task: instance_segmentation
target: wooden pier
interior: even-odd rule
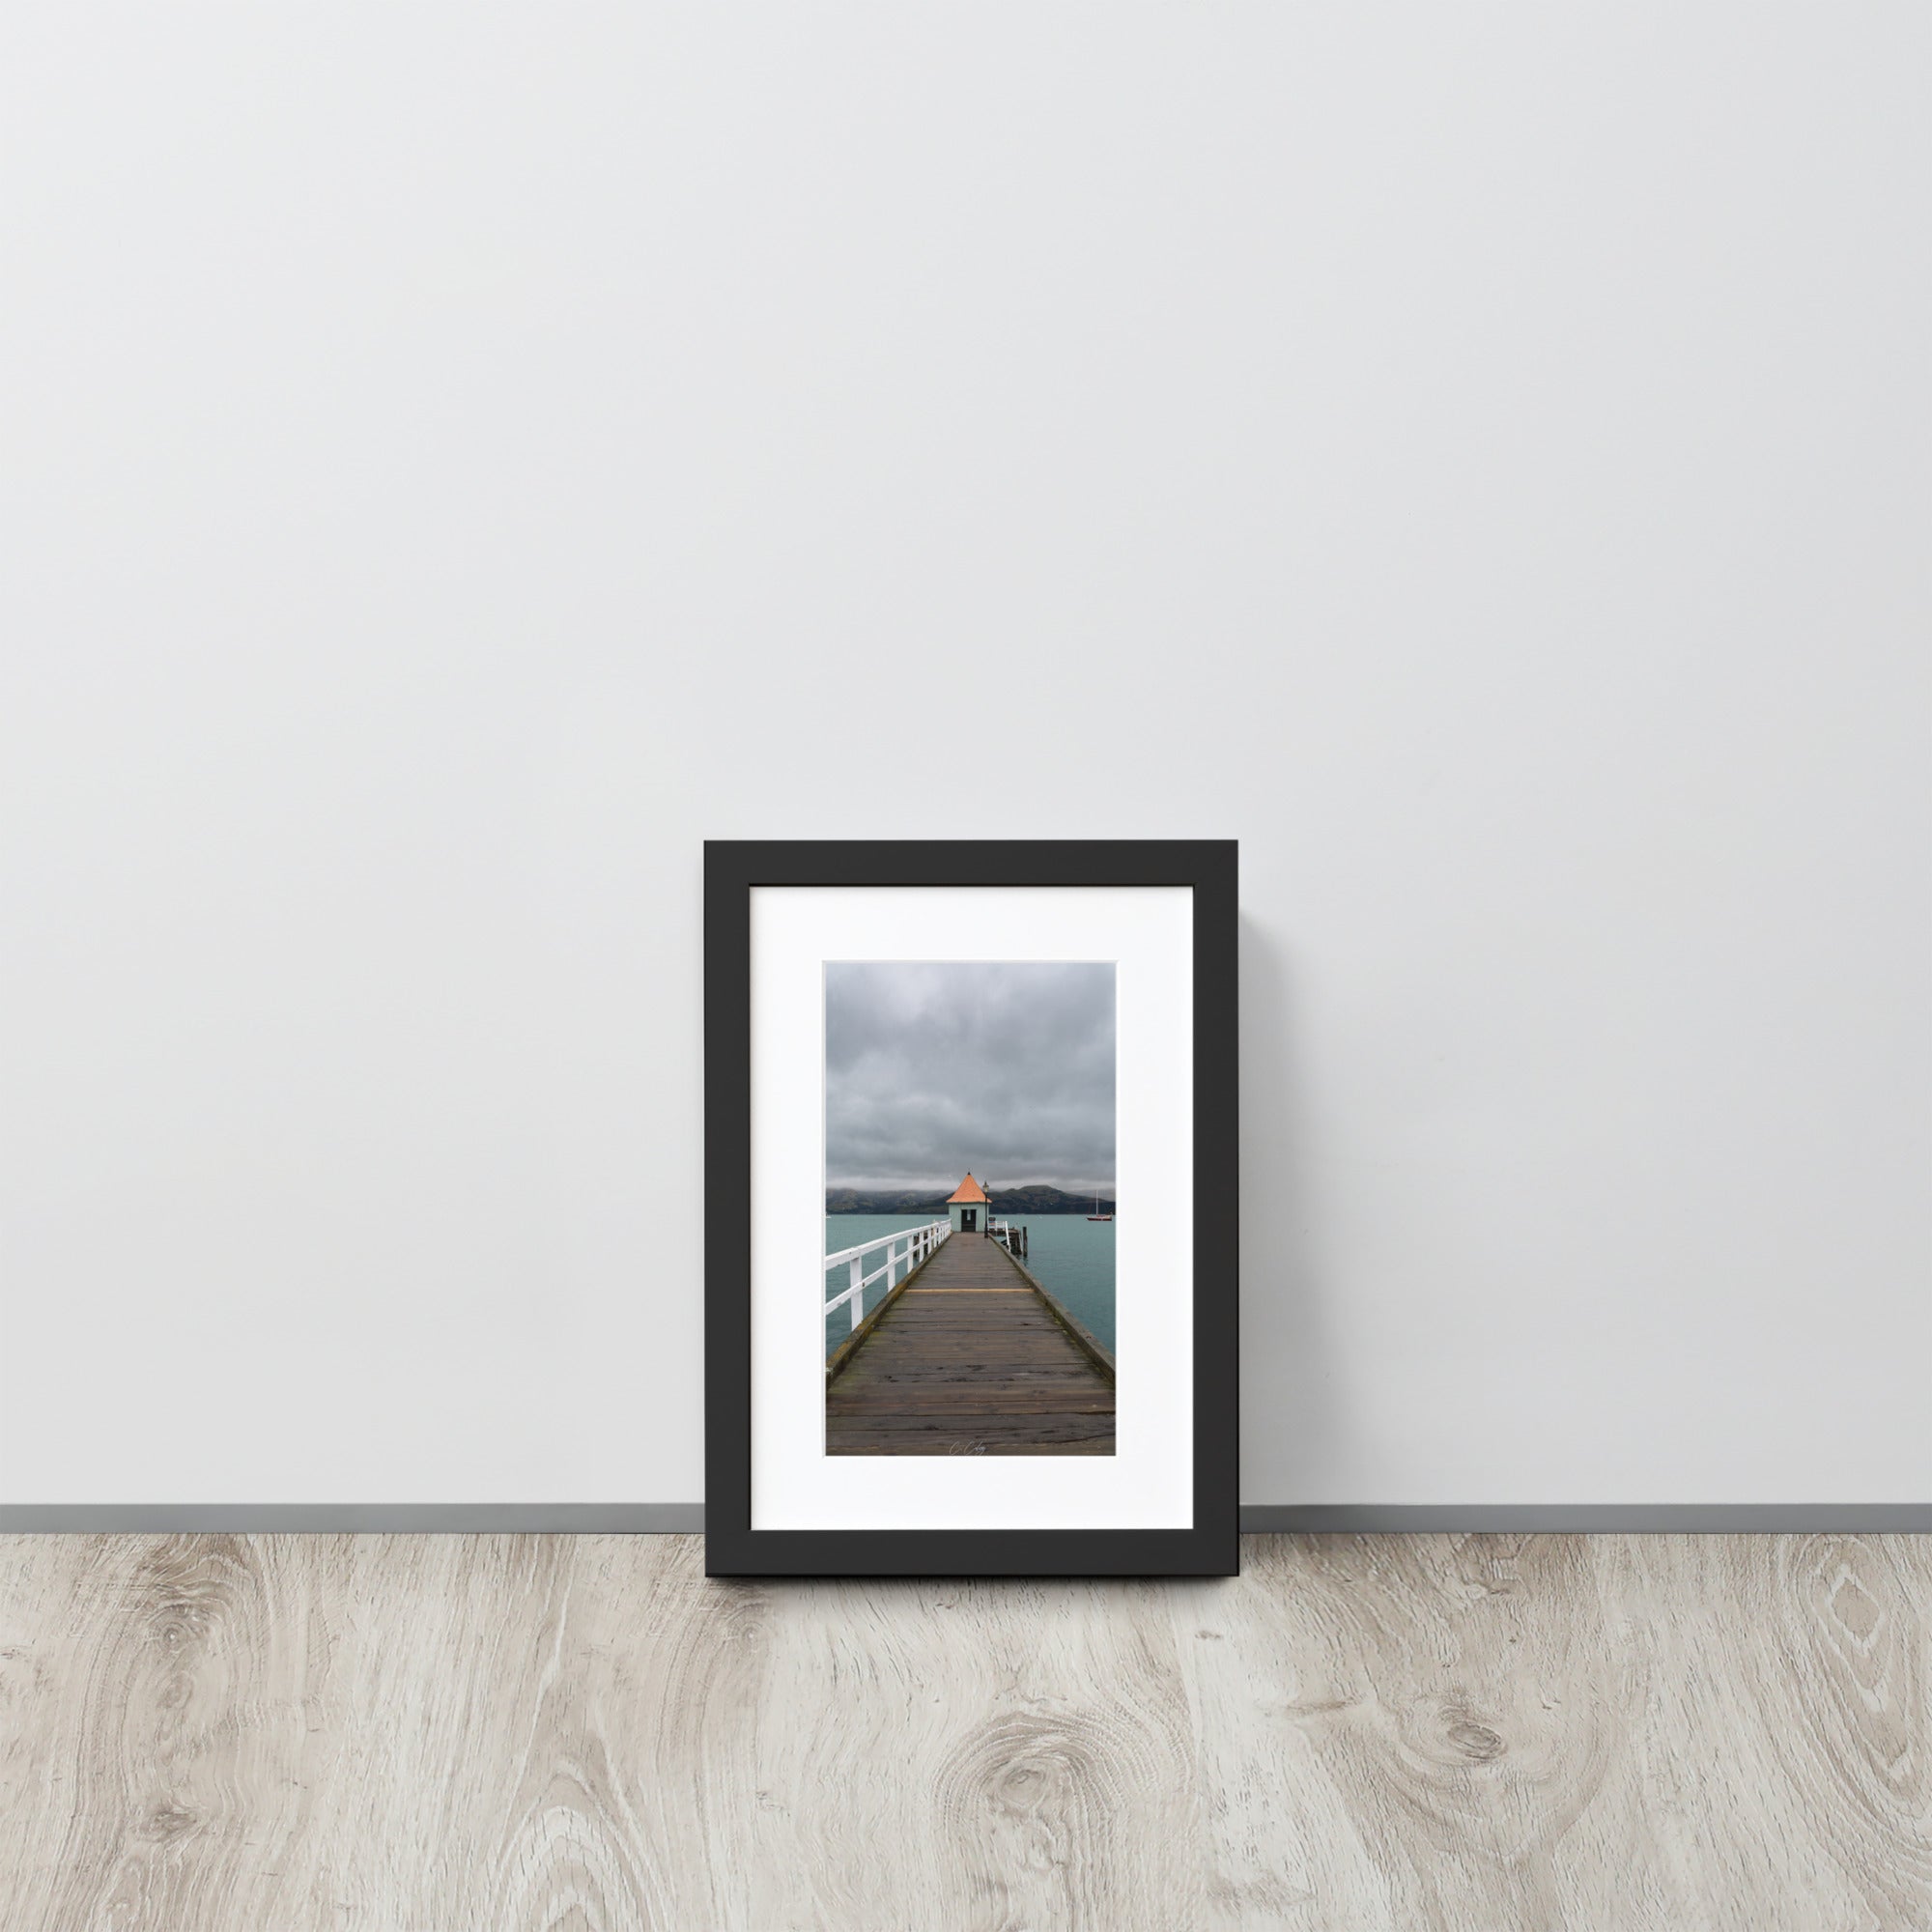
[[[945,1237],[835,1355],[828,1371],[826,1449],[829,1455],[1113,1455],[1115,1447],[1115,1392],[1111,1357],[1049,1298],[995,1236],[968,1233]]]

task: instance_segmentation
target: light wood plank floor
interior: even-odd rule
[[[1892,1538],[1250,1538],[1239,1580],[1200,1584],[707,1583],[696,1538],[15,1538],[0,1542],[0,1923],[11,1932],[537,1932],[810,1927],[847,1932],[1301,1928],[1550,1932],[1559,1927],[1832,1932],[1932,1926],[1931,1543]]]

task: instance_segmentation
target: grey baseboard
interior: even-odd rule
[[[0,1533],[45,1532],[93,1533],[632,1533],[702,1532],[703,1504],[87,1504],[0,1505]]]
[[[1932,1532],[1932,1503],[1884,1504],[1713,1504],[1469,1505],[1242,1505],[1241,1529],[1253,1533],[1659,1533]]]
[[[43,1533],[696,1533],[704,1527],[702,1504],[83,1504],[0,1505],[0,1534]],[[1240,1527],[1248,1533],[1570,1533],[1932,1532],[1932,1504],[1718,1504],[1640,1505],[1243,1505]]]

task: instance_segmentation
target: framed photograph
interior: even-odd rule
[[[708,842],[705,882],[707,1569],[716,1576],[1228,1575],[1237,1570],[1236,845],[1232,841],[826,842]]]

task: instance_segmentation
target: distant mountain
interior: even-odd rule
[[[908,1190],[859,1190],[840,1188],[826,1192],[827,1214],[901,1214],[936,1217],[946,1212],[947,1194],[929,1191]],[[1071,1195],[1044,1183],[1010,1187],[993,1187],[989,1192],[994,1213],[1005,1216],[1090,1214],[1095,1211],[1092,1195]],[[1109,1215],[1116,1211],[1115,1200],[1102,1196],[1098,1211]]]
[[[826,1211],[830,1214],[921,1214],[935,1218],[945,1212],[947,1196],[944,1192],[906,1190],[885,1191],[861,1191],[844,1188],[827,1191]]]
[[[1004,1215],[1089,1214],[1096,1211],[1110,1215],[1116,1211],[1116,1201],[1103,1195],[1096,1209],[1092,1195],[1071,1195],[1044,1183],[989,1190],[995,1212]]]

